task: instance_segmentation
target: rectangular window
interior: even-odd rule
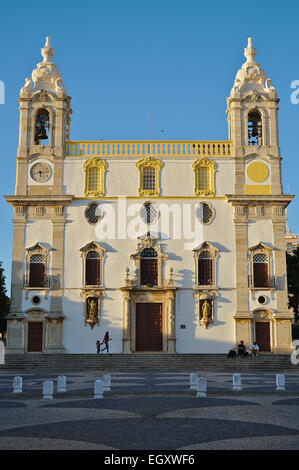
[[[143,190],[155,190],[156,188],[156,172],[155,168],[151,167],[145,167],[143,170]]]
[[[197,174],[198,180],[198,189],[201,191],[209,191],[210,189],[210,169],[207,167],[199,167]]]
[[[95,167],[92,167],[87,170],[87,187],[89,191],[97,191],[99,187],[99,168]]]
[[[158,260],[156,259],[141,259],[141,285],[151,284],[154,285],[158,285]]]
[[[254,287],[269,287],[268,265],[268,263],[265,263],[257,262],[258,263],[253,263],[254,273]]]
[[[92,258],[91,259],[87,258],[86,261],[86,277],[85,284],[88,285],[100,285],[101,283],[101,278],[100,273],[101,275],[100,268],[100,264],[101,260],[100,259]]]
[[[214,284],[213,283],[212,264],[212,260],[211,258],[209,259],[199,259],[198,262],[198,284],[206,286]]]
[[[30,263],[29,283],[29,287],[44,287],[45,285],[45,264],[43,263]]]

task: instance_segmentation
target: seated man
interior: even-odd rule
[[[238,348],[238,356],[240,357],[244,357],[248,355],[248,351],[247,353],[246,348],[243,341],[241,341],[237,348]]]
[[[256,342],[256,341],[250,346],[249,350],[250,349],[252,356],[257,356],[259,352],[259,347]]]

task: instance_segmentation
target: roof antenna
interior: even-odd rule
[[[148,140],[150,140],[150,112],[148,112]]]

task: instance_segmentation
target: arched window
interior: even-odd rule
[[[193,256],[195,263],[195,278],[194,289],[204,289],[208,287],[216,289],[217,282],[216,269],[216,265],[218,254],[218,249],[212,244],[208,242],[203,242],[202,244],[193,250]]]
[[[45,274],[46,268],[46,257],[43,255],[39,254],[35,254],[30,257],[29,274],[29,287],[44,287],[46,283],[46,278]]]
[[[213,259],[209,251],[203,251],[199,254],[198,259],[198,285],[205,285],[203,286],[213,285]]]
[[[263,253],[258,253],[253,256],[253,278],[254,276],[253,283],[254,287],[269,287],[269,260],[267,255]]]
[[[262,145],[262,118],[261,113],[257,110],[255,110],[248,113],[248,145]]]
[[[160,187],[159,178],[160,170],[162,166],[162,161],[148,157],[137,162],[136,161],[136,166],[139,171],[139,183],[138,194],[141,196],[156,196],[160,195]]]
[[[35,124],[35,144],[38,145],[40,144],[40,140],[46,141],[49,137],[46,129],[49,129],[49,113],[46,109],[42,108],[38,112]],[[42,144],[47,144],[47,141]]]
[[[158,284],[158,256],[156,250],[152,248],[144,248],[141,252],[140,277],[140,281],[141,285],[145,285],[149,284],[154,286]]]
[[[103,196],[105,192],[104,184],[105,172],[107,165],[105,161],[101,159],[97,158],[93,158],[86,161],[83,166],[85,173],[85,196],[92,196],[90,197],[99,196]]]
[[[86,269],[85,276],[85,284],[88,285],[94,286],[102,284],[101,283],[101,259],[99,254],[95,251],[91,251],[87,253],[85,269]]]
[[[212,160],[206,158],[202,158],[195,161],[192,166],[193,170],[195,174],[195,187],[194,191],[195,195],[202,196],[210,196],[215,195],[215,188],[214,177],[215,173],[216,165]]]

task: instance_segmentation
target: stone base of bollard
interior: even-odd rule
[[[13,381],[13,393],[22,393],[22,377],[16,376]]]
[[[65,393],[66,391],[66,377],[64,376],[58,376],[57,381],[57,391],[60,393]]]
[[[103,381],[99,380],[98,380],[94,382],[94,399],[103,399],[103,391],[104,385]]]
[[[43,399],[48,400],[52,400],[53,398],[53,381],[45,381],[43,384]]]

